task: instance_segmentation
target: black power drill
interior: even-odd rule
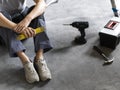
[[[81,35],[76,37],[75,38],[74,42],[78,44],[85,44],[87,42],[85,38],[86,33],[85,35],[85,29],[89,27],[89,23],[87,22],[74,22],[70,24],[63,24],[66,25],[71,25],[73,27],[77,28],[80,32]]]

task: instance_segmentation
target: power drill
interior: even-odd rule
[[[79,30],[81,35],[76,37],[75,38],[74,42],[78,44],[85,44],[87,42],[85,38],[86,33],[85,35],[85,29],[89,27],[89,23],[85,21],[83,22],[76,22],[78,21],[74,22],[70,24],[63,24],[65,25],[69,25],[78,29]]]

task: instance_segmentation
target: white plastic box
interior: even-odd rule
[[[116,17],[113,17],[112,19],[108,21],[108,22],[104,27],[99,33],[100,39],[100,45],[113,49],[115,49],[118,44],[119,44],[120,38],[120,18]]]

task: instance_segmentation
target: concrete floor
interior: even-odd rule
[[[41,82],[33,84],[28,84],[25,80],[24,74],[23,70],[22,65],[18,58],[10,58],[8,53],[6,47],[0,46],[0,90],[120,90],[120,67],[119,63],[120,63],[119,57],[120,51],[120,46],[119,44],[115,50],[111,50],[107,48],[103,47],[100,48],[107,52],[115,58],[113,64],[107,66],[103,66],[104,59],[92,49],[94,45],[99,45],[99,38],[98,33],[104,26],[113,16],[113,13],[111,9],[111,5],[109,0],[59,0],[58,4],[55,4],[46,9],[45,15],[46,19],[47,28],[48,30],[47,32],[52,44],[53,44],[54,49],[47,53],[45,53],[45,57],[52,74],[53,79],[51,81],[47,82]],[[89,28],[86,29],[86,35],[87,43],[83,45],[73,45],[72,42],[77,35],[79,35],[79,32],[74,28],[70,26],[63,26],[63,24],[67,23],[71,23],[74,21],[88,21],[89,23]],[[34,56],[33,40],[31,39],[30,39],[24,43],[27,49],[26,53],[32,60]],[[30,7],[33,4],[30,0],[28,3]]]

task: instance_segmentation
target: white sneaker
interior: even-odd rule
[[[42,81],[44,81],[52,79],[50,70],[49,69],[47,66],[46,62],[43,58],[43,60],[34,61],[34,63],[36,70],[37,70],[40,77]]]
[[[27,83],[31,83],[38,82],[39,81],[39,77],[34,67],[32,62],[26,62],[28,63],[24,64],[24,68],[26,80],[29,82]]]

